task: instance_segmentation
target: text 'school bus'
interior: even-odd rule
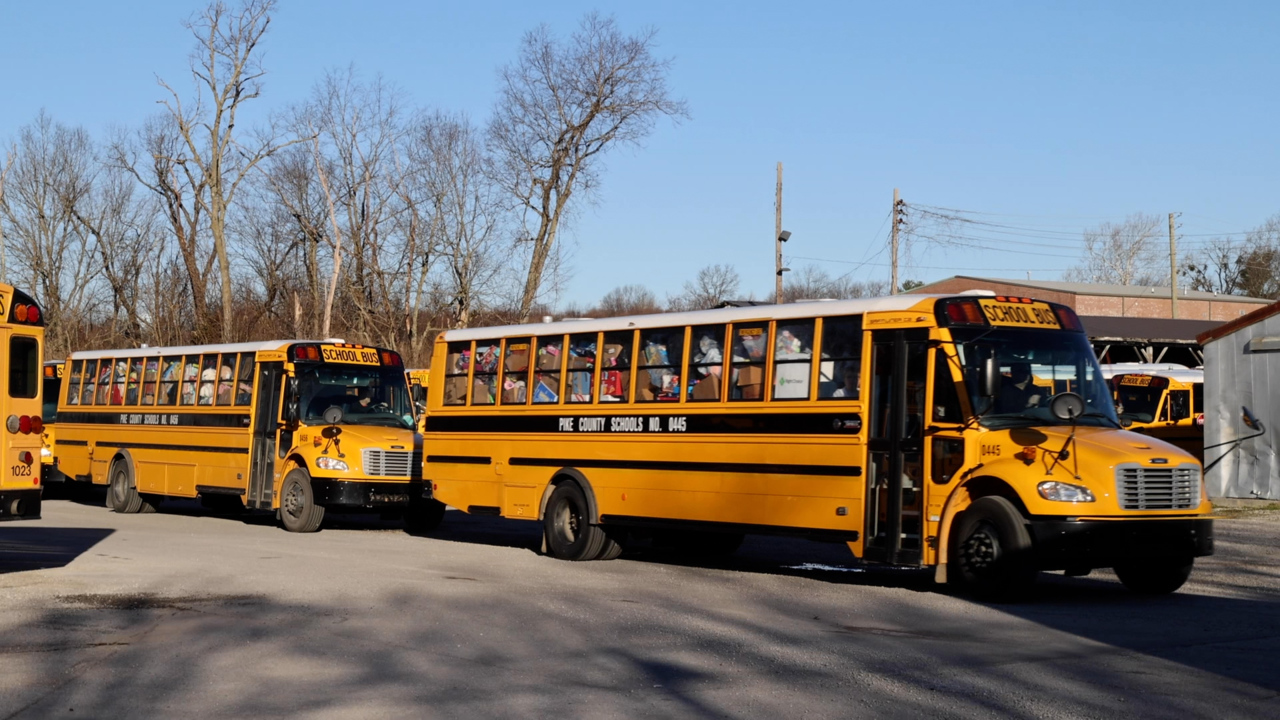
[[[64,361],[47,361],[43,363],[42,398],[42,419],[43,423],[41,457],[41,478],[46,487],[49,482],[57,482],[63,479],[58,471],[54,451],[56,439],[56,417],[65,365]]]
[[[733,551],[744,533],[774,533],[843,541],[863,560],[936,568],[935,576],[995,595],[1025,590],[1040,570],[1061,569],[1075,575],[1113,566],[1126,586],[1145,593],[1172,592],[1185,582],[1195,557],[1212,553],[1212,526],[1199,462],[1173,445],[1124,431],[1077,315],[1067,307],[1025,298],[906,295],[886,298],[733,308],[687,313],[445,331],[436,341],[429,392],[424,475],[439,501],[467,512],[542,521],[548,552],[575,561],[616,557],[622,543],[637,537],[677,538],[703,552]],[[1033,366],[1055,383],[1062,371],[1074,390],[1051,395],[1030,379]]]
[[[1128,429],[1169,442],[1185,450],[1203,462],[1204,450],[1203,414],[1204,410],[1203,369],[1167,369],[1115,375],[1111,380],[1119,417]]]
[[[0,472],[0,520],[29,519],[39,518],[41,509],[41,465],[39,461],[43,426],[41,414],[41,372],[44,336],[44,318],[40,307],[27,294],[8,285],[0,284],[0,345],[3,349],[4,372],[0,377],[7,377],[7,391],[0,395],[0,416],[4,417],[4,429],[0,433],[0,457],[5,465]]]
[[[286,530],[304,532],[317,530],[327,509],[398,512],[421,503],[420,457],[415,451],[414,417],[400,357],[390,350],[331,342],[275,341],[237,344],[78,352],[69,358],[58,409],[58,434],[55,450],[60,470],[70,479],[108,485],[108,503],[117,513],[146,511],[164,496],[195,498],[218,508],[276,510]]]
[[[427,389],[429,381],[429,369],[408,369],[406,374],[410,395],[414,404],[417,420],[417,426],[420,432],[423,428],[427,401]]]

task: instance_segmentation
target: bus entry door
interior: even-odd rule
[[[264,362],[258,364],[256,403],[254,408],[249,485],[246,507],[258,509],[272,509],[280,408],[284,370],[282,362]]]
[[[869,456],[867,481],[864,555],[866,559],[901,565],[918,565],[922,560],[921,517],[924,483],[923,460],[927,355],[927,329],[905,329],[872,332],[870,401]]]

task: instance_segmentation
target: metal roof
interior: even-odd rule
[[[1215,328],[1201,333],[1197,338],[1198,342],[1202,345],[1206,345],[1211,342],[1231,334],[1240,329],[1260,322],[1280,312],[1280,302],[1275,302],[1222,324]]]
[[[1093,340],[1118,342],[1137,341],[1148,343],[1178,343],[1192,345],[1197,344],[1197,336],[1222,325],[1221,321],[1156,318],[1096,316],[1080,316],[1087,335]]]
[[[970,280],[978,282],[992,283],[1080,295],[1127,297],[1138,298],[1169,298],[1171,289],[1167,286],[1126,285],[1057,281],[1048,281],[1007,278],[990,278],[958,275],[933,283],[929,283],[912,292],[927,293],[932,285],[953,280]],[[1254,304],[1265,304],[1271,302],[1266,299],[1179,289],[1178,299],[1201,300]]]

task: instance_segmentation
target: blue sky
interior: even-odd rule
[[[564,300],[590,303],[616,285],[640,281],[665,296],[709,263],[732,263],[759,296],[772,289],[775,163],[785,164],[784,227],[794,233],[787,249],[793,269],[815,261],[834,275],[887,280],[884,225],[895,186],[908,203],[969,210],[1028,232],[996,236],[978,249],[916,246],[904,264],[901,277],[931,280],[958,273],[1057,279],[1078,253],[1080,229],[1137,212],[1178,212],[1186,250],[1215,234],[1245,231],[1280,211],[1280,149],[1277,145],[1280,3],[1082,2],[1036,3],[691,2],[595,3],[284,1],[266,43],[267,86],[259,108],[281,108],[304,97],[326,69],[353,65],[364,74],[381,73],[415,105],[462,111],[483,122],[496,96],[495,68],[514,57],[522,32],[544,22],[566,36],[589,9],[613,14],[624,29],[658,28],[661,54],[674,58],[670,81],[675,95],[689,101],[693,119],[678,125],[662,122],[643,147],[609,155],[602,190],[572,225],[573,271]],[[102,136],[112,127],[135,125],[158,108],[157,74],[185,88],[190,37],[179,22],[204,3],[168,1],[31,3],[2,0],[0,138],[11,137],[41,109]]]

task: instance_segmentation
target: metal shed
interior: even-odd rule
[[[1197,336],[1204,354],[1205,398],[1205,420],[1204,435],[1207,491],[1211,497],[1280,500],[1280,470],[1276,456],[1276,432],[1280,425],[1280,301],[1254,311]],[[1236,445],[1233,441],[1256,434],[1242,421],[1242,407],[1247,407],[1263,423],[1265,433]]]

